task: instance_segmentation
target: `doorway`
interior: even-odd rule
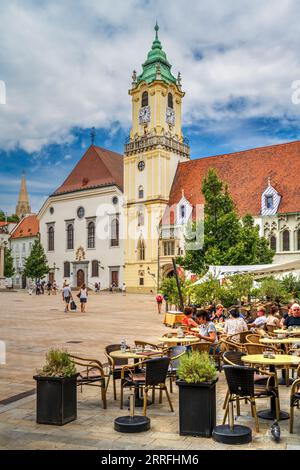
[[[81,287],[81,286],[84,282],[85,280],[84,271],[81,269],[80,268],[77,272],[77,287]]]
[[[48,280],[53,286],[54,278],[54,274],[53,272],[49,272],[48,279]]]
[[[113,283],[115,287],[119,287],[119,271],[111,271],[111,279],[112,285]]]

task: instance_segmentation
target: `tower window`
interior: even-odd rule
[[[145,260],[145,245],[144,240],[140,239],[138,245],[138,259],[141,261]]]
[[[143,186],[139,186],[138,193],[138,195],[139,199],[143,199],[144,197],[144,191]]]
[[[119,246],[119,220],[115,218],[115,219],[112,220],[111,225],[111,246]]]
[[[275,235],[272,235],[270,238],[270,248],[276,252],[277,246],[277,240]]]
[[[267,195],[265,199],[266,208],[269,209],[273,209],[274,205],[273,199],[273,195]]]
[[[144,216],[143,212],[138,212],[138,226],[144,226]]]
[[[283,251],[290,251],[290,234],[289,230],[284,230],[283,233],[282,238],[283,236]]]
[[[88,242],[87,244],[88,248],[95,248],[95,226],[94,222],[90,221],[88,225]]]
[[[69,224],[67,227],[67,249],[73,249],[74,247],[74,229],[73,224]]]
[[[146,92],[143,92],[142,97],[142,107],[144,107],[148,106],[149,102],[148,96],[148,92],[144,91]]]
[[[169,108],[173,109],[173,96],[170,92],[168,95],[168,106]]]
[[[48,251],[54,251],[54,227],[52,226],[51,225],[48,229]]]

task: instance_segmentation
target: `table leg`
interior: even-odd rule
[[[275,397],[271,395],[270,400],[270,409],[264,410],[259,411],[257,414],[260,418],[270,420],[275,420],[276,418],[276,406]],[[279,419],[282,420],[289,419],[289,415],[287,412],[281,411],[279,413]],[[270,372],[274,373],[275,371],[275,367],[274,365],[270,365]],[[273,379],[270,380],[271,385],[275,386]]]

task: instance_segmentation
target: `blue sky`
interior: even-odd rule
[[[299,31],[300,9],[297,0],[205,0],[188,2],[182,15],[182,0],[115,0],[113,9],[111,0],[51,0],[12,0],[0,3],[0,79],[6,83],[7,99],[5,105],[0,104],[0,207],[9,213],[15,210],[22,170],[26,171],[32,210],[37,211],[47,196],[63,181],[90,143],[90,128],[95,126],[97,130],[96,144],[122,153],[124,141],[130,129],[131,105],[128,93],[133,68],[139,72],[149,50],[154,36],[153,28],[157,18],[160,25],[160,38],[175,75],[180,71],[186,96],[183,103],[184,134],[190,141],[192,158],[229,152],[299,139],[300,105],[292,102],[292,83],[300,78]]]

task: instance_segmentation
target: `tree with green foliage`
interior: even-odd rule
[[[202,192],[205,198],[204,213],[204,242],[202,247],[196,250],[192,249],[188,249],[188,244],[186,244],[186,252],[185,257],[178,259],[178,263],[185,268],[201,275],[206,271],[208,265],[229,265],[260,264],[271,263],[275,253],[269,248],[268,241],[259,235],[259,227],[254,225],[254,220],[251,215],[247,215],[241,220],[240,220],[227,186],[219,179],[215,170],[211,168],[202,183]],[[192,227],[196,230],[198,224],[203,222],[196,222]]]
[[[41,279],[49,272],[49,268],[44,250],[39,240],[35,240],[30,255],[26,258],[25,263],[24,270],[23,274],[27,277],[36,280]]]
[[[299,277],[294,276],[291,272],[290,274],[282,278],[281,283],[285,290],[289,293],[295,298],[299,298],[300,294],[300,281]]]
[[[15,270],[13,264],[13,259],[11,254],[11,250],[7,248],[5,248],[4,253],[4,276],[7,278],[11,278],[15,274]]]
[[[12,215],[6,217],[6,215],[3,210],[0,209],[0,222],[5,221],[13,223],[17,223],[19,222],[19,218],[16,214],[12,214]]]
[[[261,281],[261,285],[259,289],[259,297],[264,298],[269,301],[273,301],[279,304],[282,303],[288,303],[291,299],[291,295],[285,288],[282,282],[278,279],[276,279],[272,276],[265,278]]]

